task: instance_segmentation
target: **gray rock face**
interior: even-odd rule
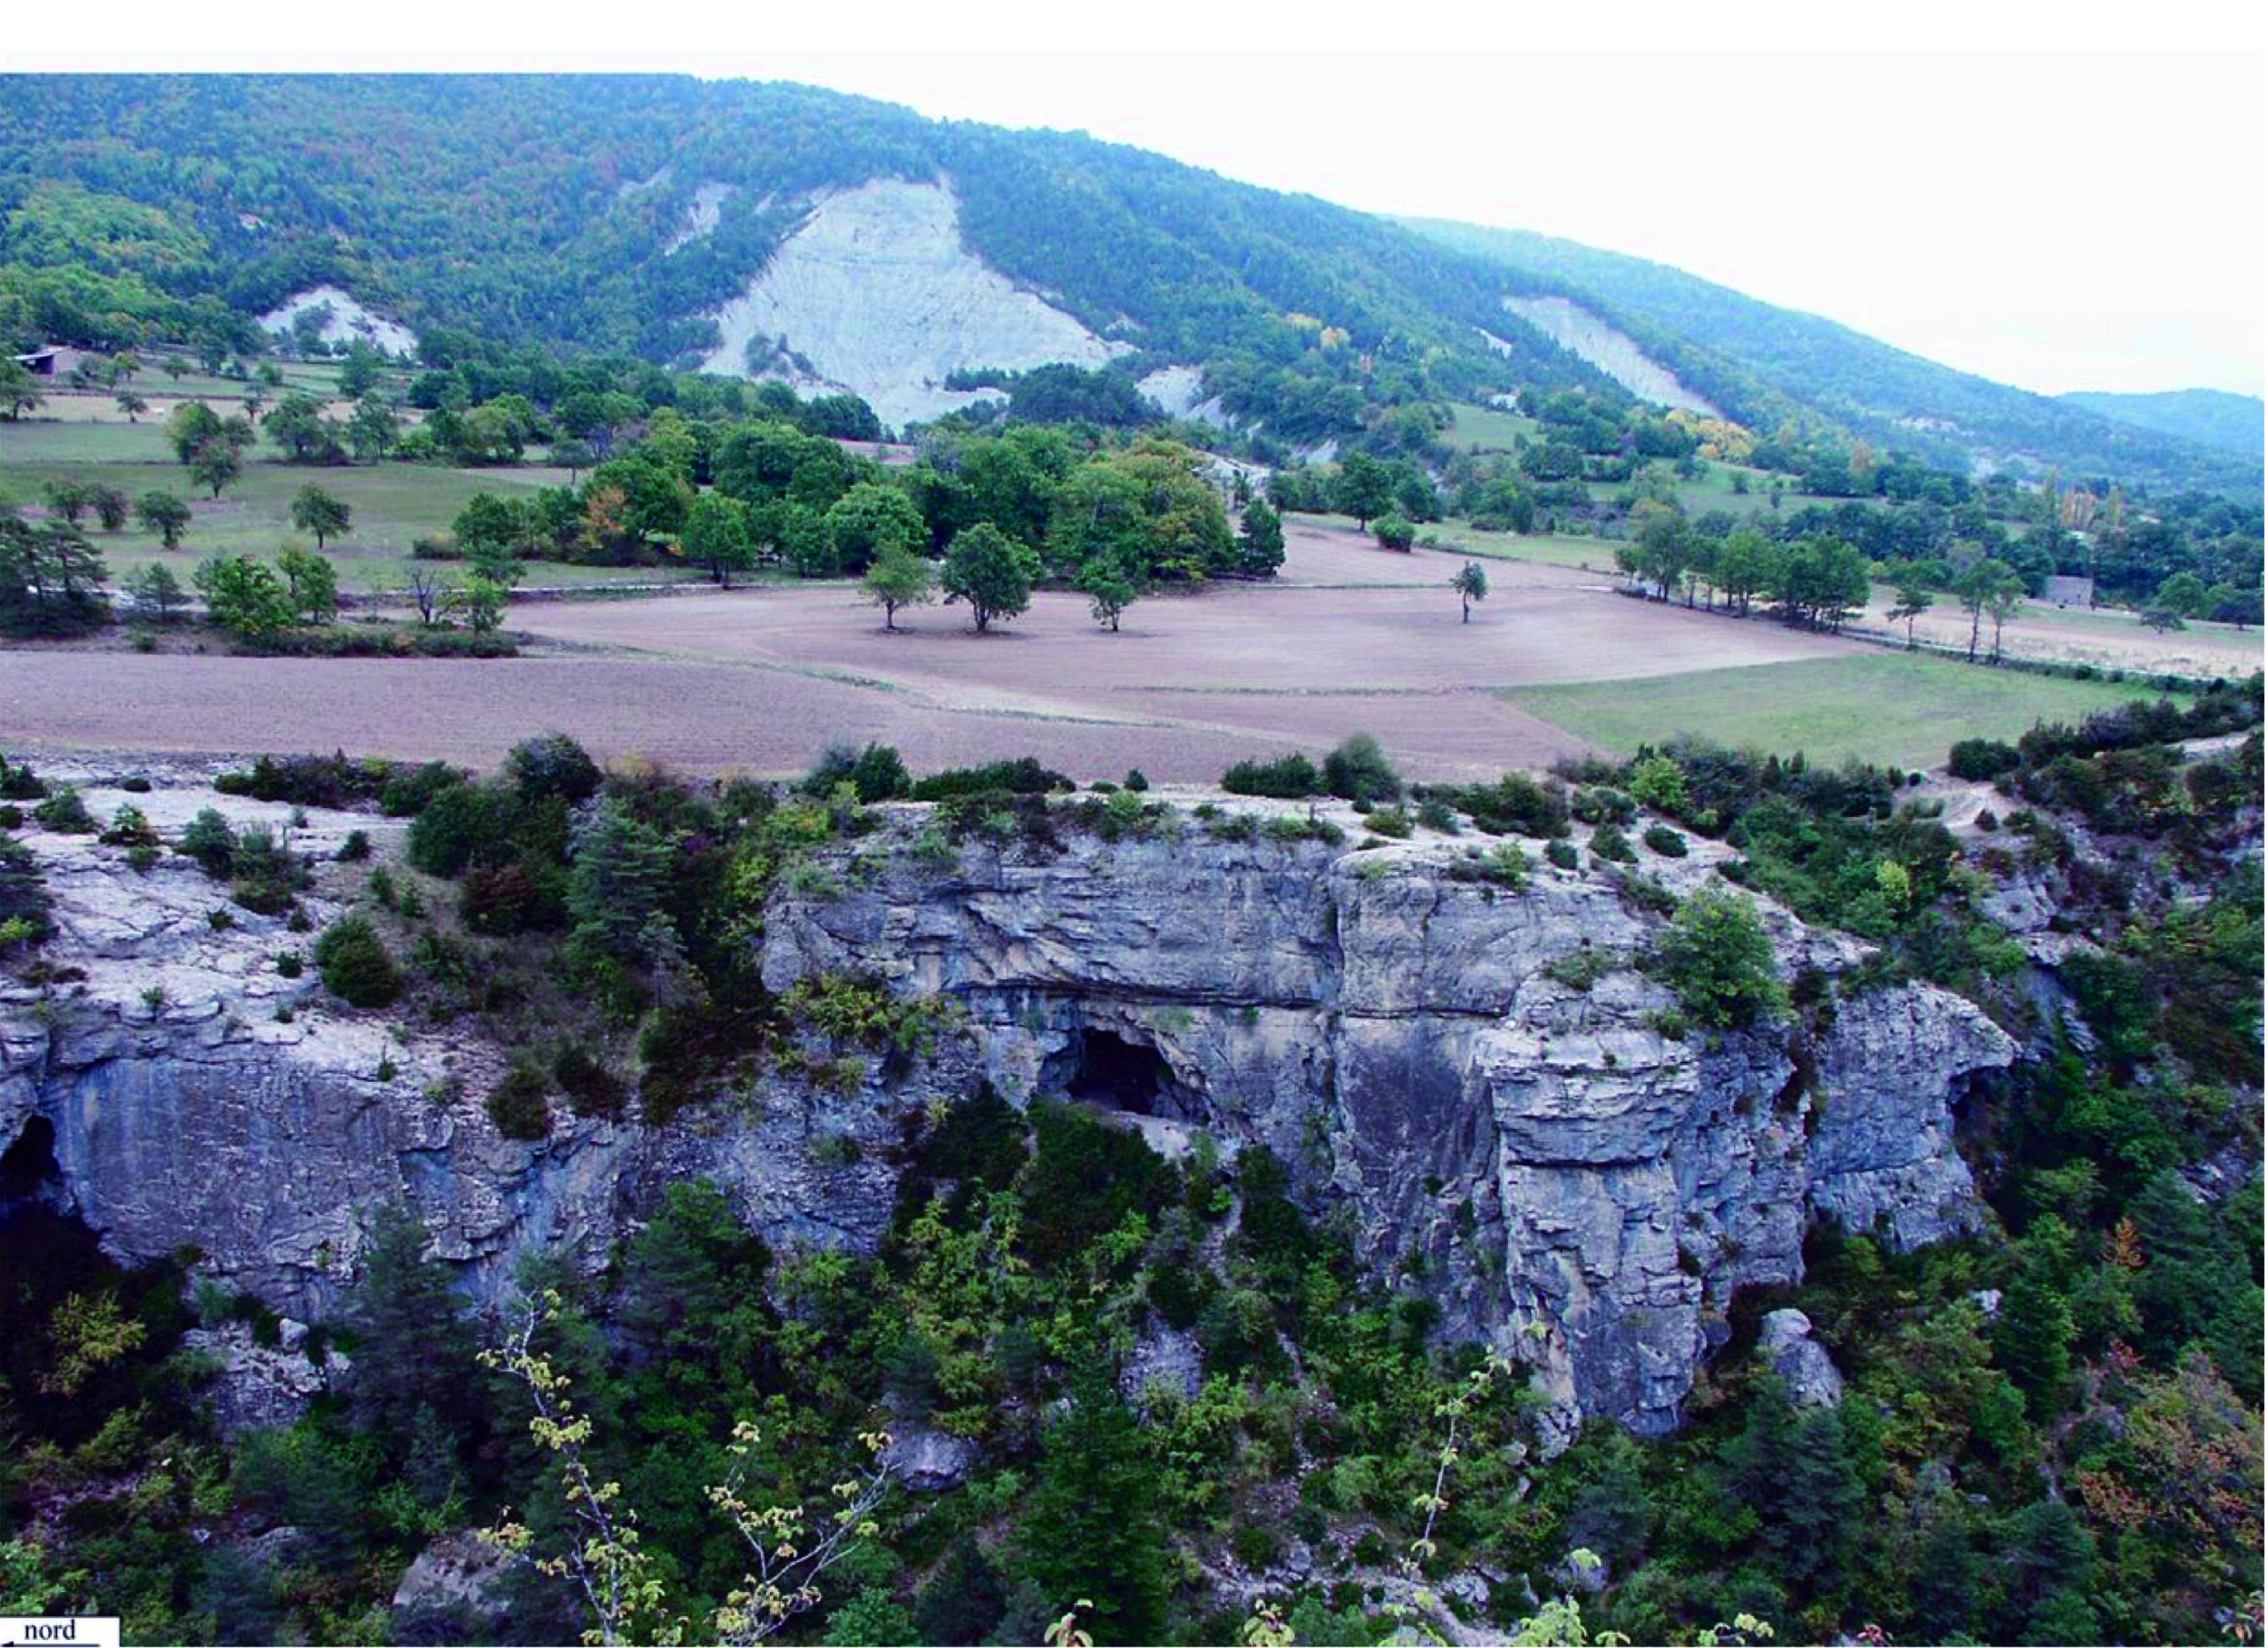
[[[1813,1324],[1800,1310],[1784,1309],[1768,1313],[1762,1320],[1759,1352],[1785,1380],[1790,1397],[1798,1405],[1833,1405],[1842,1399],[1845,1381],[1826,1350],[1812,1338]]]
[[[1915,1244],[1968,1228],[1977,1214],[1950,1114],[1972,1074],[2009,1064],[2016,1047],[1964,1000],[1923,985],[1842,998],[1827,1022],[1706,1040],[1657,1030],[1668,994],[1625,966],[1655,926],[1604,882],[1540,865],[1518,893],[1447,875],[1459,849],[1417,844],[1353,851],[1266,841],[1071,839],[1042,862],[972,845],[944,867],[909,852],[916,808],[838,854],[838,897],[779,896],[764,925],[762,975],[775,991],[817,973],[855,974],[956,1002],[959,1029],[909,1068],[875,1071],[852,1096],[775,1078],[656,1129],[568,1116],[535,1145],[499,1138],[478,1102],[493,1073],[439,1037],[328,1006],[308,978],[292,984],[293,1022],[274,1023],[276,935],[253,916],[219,934],[166,889],[217,903],[190,869],[164,867],[144,885],[89,843],[39,843],[65,921],[131,887],[138,927],[95,948],[64,938],[48,959],[86,968],[82,995],[0,994],[0,1143],[40,1121],[53,1130],[54,1193],[77,1208],[121,1257],[150,1258],[195,1241],[208,1271],[300,1318],[319,1319],[353,1276],[366,1209],[392,1196],[415,1201],[476,1296],[508,1287],[516,1255],[536,1244],[595,1268],[673,1178],[713,1178],[774,1244],[870,1245],[885,1226],[896,1185],[885,1157],[901,1116],[990,1081],[1014,1101],[1059,1092],[1125,1113],[1167,1144],[1200,1129],[1227,1147],[1271,1148],[1311,1209],[1349,1202],[1364,1259],[1422,1277],[1456,1332],[1483,1336],[1529,1365],[1560,1424],[1605,1412],[1644,1431],[1669,1428],[1737,1286],[1797,1279],[1806,1225],[1829,1216]],[[1783,970],[1850,968],[1865,947],[1765,910]],[[1588,945],[1606,968],[1587,991],[1546,975]],[[167,1005],[145,1012],[136,980],[167,968]],[[1681,860],[1663,875],[1697,881],[1708,866]]]
[[[773,989],[821,971],[874,976],[905,994],[948,994],[966,1013],[968,1034],[913,1078],[944,1097],[983,1075],[1012,1097],[1082,1089],[1099,1041],[1122,1075],[1131,1047],[1152,1063],[1146,1082],[1088,1096],[1275,1150],[1312,1205],[1354,1201],[1364,1256],[1383,1270],[1417,1261],[1456,1330],[1485,1335],[1528,1363],[1562,1418],[1606,1411],[1643,1430],[1669,1428],[1736,1287],[1799,1279],[1803,1229],[1823,1214],[1915,1244],[1969,1228],[1977,1213],[1969,1171],[1952,1147],[1952,1107],[1972,1074],[2011,1063],[2016,1046],[1967,1001],[1929,985],[1872,991],[1840,1002],[1825,1029],[1670,1040],[1653,1026],[1673,998],[1633,971],[1610,971],[1587,991],[1553,982],[1544,969],[1582,947],[1627,957],[1651,929],[1603,882],[1541,866],[1519,894],[1449,877],[1451,851],[1418,845],[1348,852],[1313,845],[1082,840],[1043,863],[973,848],[948,872],[869,844],[842,897],[782,901],[767,920],[763,970]],[[1850,968],[1866,947],[1766,910],[1783,970]]]
[[[283,1343],[271,1347],[257,1344],[249,1324],[230,1321],[217,1328],[191,1330],[183,1339],[185,1348],[212,1356],[220,1370],[202,1393],[216,1423],[226,1433],[289,1425],[303,1415],[310,1401],[351,1371],[350,1358],[335,1350],[319,1365],[299,1349],[306,1333],[302,1325],[288,1322]]]
[[[882,1461],[895,1477],[912,1491],[928,1494],[944,1492],[963,1482],[977,1457],[977,1448],[972,1441],[925,1426],[908,1427],[893,1435]]]

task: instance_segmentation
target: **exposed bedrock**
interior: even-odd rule
[[[871,1244],[895,1193],[888,1147],[905,1114],[989,1080],[1014,1100],[1056,1092],[1124,1114],[1168,1150],[1201,1129],[1231,1148],[1267,1145],[1317,1213],[1344,1206],[1366,1260],[1440,1300],[1452,1330],[1485,1335],[1533,1367],[1560,1424],[1605,1412],[1646,1431],[1670,1428],[1737,1287],[1798,1278],[1803,1231],[1826,1216],[1916,1244],[1969,1228],[1979,1209],[1951,1135],[1968,1082],[2015,1059],[2016,1046],[1967,1001],[1926,984],[1852,991],[1800,1023],[1713,1039],[1658,1030],[1674,999],[1628,965],[1655,925],[1601,878],[1537,864],[1521,891],[1450,877],[1456,847],[1328,848],[1313,843],[1074,839],[1037,862],[973,844],[946,866],[909,851],[913,808],[885,831],[836,851],[836,895],[779,897],[766,916],[761,970],[773,991],[818,973],[856,974],[958,1003],[958,1025],[927,1058],[881,1062],[855,1095],[770,1078],[655,1128],[569,1117],[537,1145],[501,1139],[478,1102],[496,1071],[444,1035],[330,1008],[314,982],[275,976],[281,924],[252,915],[217,933],[204,918],[214,891],[185,866],[136,878],[81,840],[37,839],[65,928],[48,960],[86,971],[77,985],[0,994],[0,1142],[12,1141],[11,1188],[75,1207],[121,1258],[148,1259],[194,1243],[206,1270],[303,1320],[322,1317],[353,1275],[362,1217],[376,1201],[408,1196],[483,1296],[509,1287],[520,1254],[540,1247],[596,1267],[671,1179],[712,1177],[774,1243]],[[1766,908],[1783,971],[1849,972],[1866,948]],[[1709,874],[1710,843],[1655,869],[1681,890]]]

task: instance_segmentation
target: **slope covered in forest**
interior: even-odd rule
[[[1583,292],[1684,383],[1746,424],[1769,429],[1786,418],[1825,420],[1881,447],[1913,453],[1933,463],[1962,470],[2018,464],[2072,478],[2108,476],[2177,490],[2193,488],[2257,497],[2263,480],[2256,435],[2249,455],[2200,443],[2194,430],[2112,416],[2081,398],[2039,395],[1940,365],[1819,316],[1773,306],[1667,266],[1534,232],[1411,219],[1410,224],[1446,247],[1496,260],[1511,276]]]

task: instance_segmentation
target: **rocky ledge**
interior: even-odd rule
[[[306,941],[245,912],[216,928],[222,894],[181,859],[139,875],[85,837],[33,836],[58,907],[48,984],[0,990],[0,1127],[14,1190],[74,1208],[121,1259],[151,1259],[193,1243],[203,1271],[299,1319],[320,1319],[352,1277],[367,1209],[397,1196],[416,1204],[476,1294],[501,1292],[531,1247],[597,1266],[672,1178],[711,1177],[774,1243],[872,1244],[895,1191],[887,1147],[907,1111],[961,1098],[983,1078],[1016,1102],[1060,1094],[1120,1113],[1167,1145],[1201,1129],[1228,1147],[1270,1147],[1314,1211],[1346,1207],[1366,1260],[1440,1301],[1451,1331],[1483,1335],[1532,1367],[1558,1427],[1602,1412],[1645,1431],[1669,1429],[1739,1287],[1797,1279],[1806,1228],[1830,1217],[1909,1246],[1969,1230],[1981,1213],[1952,1133],[1969,1083],[2014,1061],[2016,1046],[1968,1001],[1927,984],[1868,987],[1852,978],[1867,947],[1761,905],[1784,976],[1812,976],[1806,1011],[1769,1030],[1720,1036],[1679,1030],[1674,998],[1633,966],[1660,923],[1603,875],[1534,862],[1518,890],[1476,875],[1466,845],[1219,840],[1192,824],[1166,840],[1073,836],[1044,855],[973,843],[941,855],[912,806],[777,896],[763,926],[762,976],[774,991],[816,975],[851,975],[955,1003],[954,1029],[927,1055],[877,1066],[855,1092],[773,1077],[656,1127],[568,1116],[542,1141],[502,1139],[478,1104],[481,1051],[440,1030],[338,1009],[307,972],[286,980],[275,958]],[[1723,849],[1696,840],[1689,855],[1642,867],[1675,892],[1706,881]],[[161,827],[215,798],[203,790],[148,810]]]

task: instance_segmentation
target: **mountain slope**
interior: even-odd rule
[[[1497,260],[1508,271],[1584,292],[1607,320],[1634,336],[1687,385],[1742,421],[1767,429],[1793,408],[1808,411],[1870,441],[1960,467],[2009,464],[2077,476],[2110,475],[2171,488],[2195,487],[2257,496],[2263,481],[2256,438],[2245,458],[2181,438],[2182,431],[2103,416],[2098,408],[2025,392],[1938,365],[1817,316],[1775,307],[1666,266],[1532,232],[1415,219],[1404,221],[1448,247]]]
[[[2059,399],[2117,422],[2157,431],[2256,459],[2262,455],[2264,442],[2264,403],[2261,398],[2209,389],[2190,389],[2147,393],[2104,392],[2071,392]]]
[[[1300,438],[1355,432],[1363,406],[1539,385],[1608,388],[1608,379],[1499,308],[1506,277],[1483,259],[1448,254],[1399,226],[1308,198],[1280,195],[1085,136],[929,121],[900,108],[796,86],[658,77],[82,77],[0,80],[0,257],[24,266],[68,261],[257,314],[326,281],[407,321],[692,364],[724,347],[716,320],[831,198],[881,180],[951,190],[959,242],[993,275],[1036,296],[1144,369],[1173,363],[1213,367],[1228,408]],[[1499,356],[1479,335],[1486,324],[1510,346]]]

